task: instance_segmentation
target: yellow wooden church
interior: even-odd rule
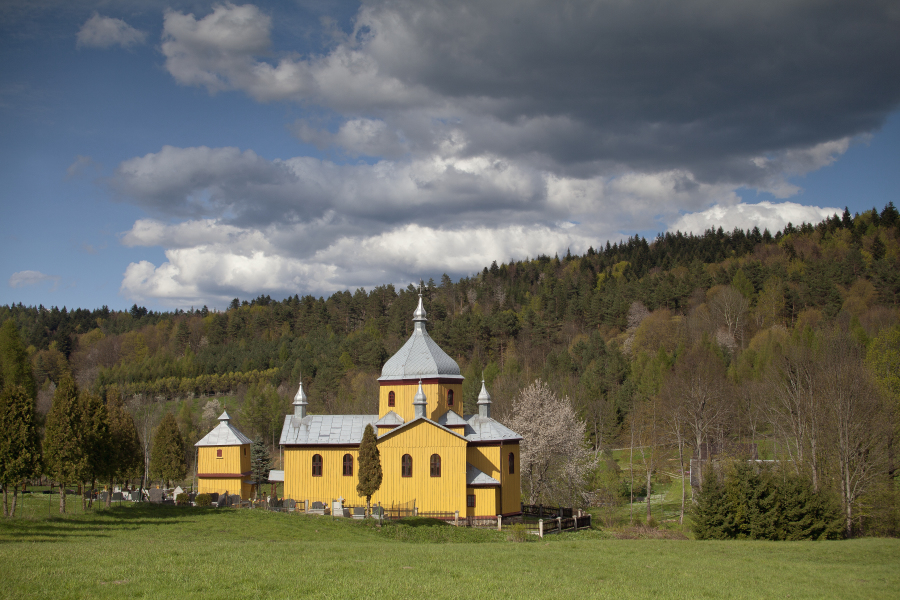
[[[342,497],[346,504],[360,506],[366,503],[356,492],[359,447],[366,425],[372,425],[376,431],[383,473],[381,488],[372,498],[372,502],[387,507],[414,503],[420,512],[459,512],[460,516],[516,515],[520,513],[520,479],[519,464],[521,436],[491,418],[491,400],[483,381],[475,415],[462,415],[462,377],[457,363],[432,340],[426,330],[426,315],[420,294],[418,306],[413,316],[414,332],[402,348],[385,363],[380,379],[379,411],[377,415],[307,415],[307,398],[301,383],[294,401],[294,415],[286,415],[280,440],[284,458],[284,496],[294,500],[320,501],[326,503]]]

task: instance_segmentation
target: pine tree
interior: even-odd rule
[[[251,470],[253,479],[256,483],[257,498],[259,495],[261,487],[268,482],[268,475],[272,465],[271,457],[268,448],[260,437],[258,436],[251,447]]]
[[[3,494],[4,516],[15,516],[18,487],[23,480],[39,475],[41,467],[40,441],[35,420],[34,399],[28,395],[24,386],[18,385],[13,387],[8,387],[0,393],[0,482],[3,486]],[[13,494],[11,511],[7,509],[7,489],[12,486]]]
[[[187,472],[187,468],[184,458],[184,445],[182,436],[173,413],[166,413],[155,431],[150,463],[150,469],[151,477],[160,480],[165,483],[167,487],[170,482],[185,479]]]
[[[82,420],[81,409],[75,384],[70,378],[66,377],[60,383],[54,395],[51,409],[47,417],[43,447],[43,451],[46,473],[60,485],[60,513],[65,514],[65,488],[67,484],[77,481],[80,474],[84,471],[87,457],[82,438]]]
[[[358,463],[358,477],[357,494],[366,497],[366,514],[371,515],[370,506],[371,496],[380,488],[383,476],[380,455],[374,430],[371,425],[367,425],[360,445]]]

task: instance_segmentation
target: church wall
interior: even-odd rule
[[[467,450],[467,461],[481,471],[499,481],[501,481],[500,472],[500,451],[501,449],[499,445],[491,445],[489,446],[469,446]]]
[[[466,495],[475,495],[475,507],[465,507],[466,513],[460,512],[461,515],[480,517],[494,516],[501,514],[499,510],[499,489],[496,487],[470,487],[466,488]]]
[[[379,397],[379,418],[383,416],[392,410],[408,422],[414,418],[415,412],[413,402],[418,389],[418,379],[414,382],[389,381],[381,382]],[[427,399],[426,416],[434,421],[450,408],[462,416],[462,382],[456,383],[444,383],[433,380],[423,380],[422,387]],[[450,389],[454,392],[454,407],[447,407],[447,393]],[[388,396],[390,391],[395,391],[395,407],[388,406]]]
[[[249,444],[237,446],[204,446],[199,448],[198,457],[198,474],[235,474],[246,473],[250,471],[250,453]],[[222,457],[217,459],[217,450],[222,450]]]
[[[299,501],[321,502],[328,503],[339,498],[344,498],[346,505],[360,506],[365,504],[365,498],[357,495],[356,488],[358,481],[358,447],[314,446],[288,446],[284,452],[284,466],[285,472],[284,497]],[[349,453],[353,458],[354,471],[352,476],[343,476],[343,456]],[[312,457],[317,454],[323,457],[322,476],[312,476]],[[374,495],[372,501],[376,501]]]
[[[229,494],[239,494],[243,500],[250,499],[252,492],[252,485],[244,483],[247,478],[206,478],[202,477],[198,479],[198,486],[197,490],[199,494],[210,493],[215,493],[224,494],[226,491]]]
[[[520,447],[518,442],[504,443],[500,449],[500,476],[495,478],[500,479],[502,488],[501,509],[501,514],[517,513],[521,511],[521,483],[520,460]],[[508,464],[508,456],[511,452],[514,456],[514,473],[509,475]]]
[[[384,506],[388,506],[392,503],[405,503],[415,499],[419,511],[460,511],[460,515],[465,515],[465,485],[466,441],[426,422],[420,422],[378,442],[384,476],[379,496]],[[432,453],[441,456],[441,477],[430,477],[430,461]],[[402,457],[405,453],[412,457],[412,477],[402,477]]]

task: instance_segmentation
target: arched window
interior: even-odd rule
[[[353,476],[353,457],[349,454],[345,454],[343,457],[343,476]]]
[[[402,457],[402,468],[401,473],[402,477],[412,477],[412,457],[408,454],[404,454]]]
[[[508,455],[508,473],[510,474],[514,474],[515,472],[515,457],[514,453],[510,452]]]
[[[431,477],[441,477],[441,457],[437,454],[432,454],[430,460],[430,473]]]
[[[394,407],[395,405],[395,393],[394,391],[390,391],[388,395],[388,406],[390,407]]]
[[[312,476],[317,477],[321,477],[323,469],[323,463],[322,456],[318,454],[314,454],[312,458]]]
[[[447,395],[447,405],[449,406],[453,406],[454,402],[454,395],[453,390],[448,390]]]

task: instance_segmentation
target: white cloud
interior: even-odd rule
[[[101,16],[95,12],[93,16],[84,23],[77,35],[77,46],[105,48],[115,45],[119,45],[126,48],[144,43],[146,34],[132,27],[122,20],[114,18]]]
[[[371,236],[343,236],[303,256],[292,251],[291,239],[308,234],[313,227],[298,224],[288,227],[272,226],[262,231],[251,228],[241,229],[206,221],[169,225],[141,220],[125,237],[129,245],[148,245],[180,240],[177,247],[166,250],[166,262],[158,266],[146,261],[129,264],[119,293],[133,301],[153,299],[172,305],[201,304],[221,306],[235,296],[254,296],[260,294],[329,293],[334,290],[364,286],[372,287],[389,282],[402,284],[446,272],[458,276],[471,274],[496,260],[502,263],[510,258],[562,253],[568,248],[579,253],[598,243],[589,230],[567,223],[563,226],[520,226],[447,230],[409,224]]]
[[[61,278],[58,276],[45,274],[39,271],[29,270],[25,270],[13,274],[9,279],[8,283],[11,288],[19,288],[34,285],[47,281],[54,282],[50,290],[55,290]]]
[[[729,206],[715,205],[703,211],[683,215],[669,226],[669,231],[691,232],[698,235],[709,229],[716,229],[720,227],[727,231],[737,228],[748,230],[756,226],[762,230],[767,229],[773,233],[782,229],[789,223],[799,225],[804,222],[817,223],[836,213],[841,214],[841,210],[837,208],[806,206],[790,202],[776,203],[765,201],[755,204],[738,204]]]

